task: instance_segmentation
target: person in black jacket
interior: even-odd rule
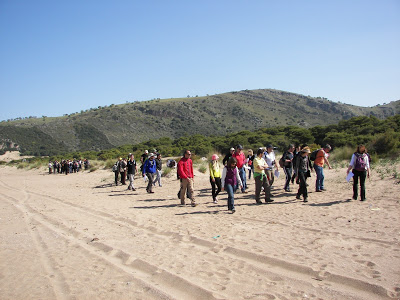
[[[229,152],[224,158],[222,162],[225,167],[229,159],[233,154],[234,152],[235,154],[235,148],[231,147]]]
[[[294,157],[293,152],[295,148],[293,144],[290,144],[288,148],[284,153],[283,155],[284,167],[283,167],[286,177],[285,185],[284,186],[284,190],[287,192],[291,192],[290,187],[290,183],[292,176],[293,168],[293,164],[292,162]]]
[[[130,154],[129,159],[127,163],[127,171],[129,182],[128,190],[136,191],[136,189],[134,187],[134,177],[137,171],[137,165],[133,154]]]

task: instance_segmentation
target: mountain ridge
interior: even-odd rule
[[[17,120],[6,122],[0,122],[0,143],[7,140],[17,144],[22,153],[38,155],[52,155],[52,147],[55,152],[81,151],[109,149],[116,146],[139,143],[151,139],[157,139],[161,137],[177,138],[181,136],[194,134],[213,135],[217,136],[244,130],[253,130],[265,127],[285,126],[289,125],[307,127],[335,124],[342,120],[346,120],[356,116],[373,116],[383,119],[400,113],[400,100],[391,102],[387,104],[370,107],[363,107],[347,104],[334,102],[323,97],[312,97],[283,91],[267,89],[237,91],[208,96],[180,98],[159,99],[99,107],[82,112],[58,117],[47,117]]]

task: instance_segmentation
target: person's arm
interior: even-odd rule
[[[236,166],[236,177],[238,184],[240,187],[241,189],[243,186],[240,176],[239,171],[239,170]]]
[[[224,190],[225,183],[226,171],[226,167],[224,167],[222,173],[221,180],[222,190]]]
[[[353,167],[354,167],[355,161],[355,155],[353,154],[351,158],[351,161],[350,162],[346,173],[348,174]]]

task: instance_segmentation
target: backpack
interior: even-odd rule
[[[360,171],[365,171],[366,167],[366,163],[364,159],[366,156],[366,154],[363,154],[355,153],[356,159],[354,167],[355,170]]]
[[[315,161],[315,160],[317,156],[317,153],[322,149],[316,149],[318,150],[313,150],[315,151],[311,152],[310,156],[309,156],[311,161]]]
[[[284,162],[285,164],[284,160],[283,156],[282,156],[279,161],[279,166],[282,168],[284,168]]]
[[[115,172],[118,170],[117,164],[114,164],[112,168],[112,171]]]

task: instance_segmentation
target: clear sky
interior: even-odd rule
[[[135,101],[193,96],[201,96],[246,89],[272,88],[360,106],[372,106],[400,99],[400,0],[307,0],[303,1],[249,0],[151,0],[78,0],[59,1],[49,0],[0,0],[0,120],[32,116],[59,116],[101,106]]]

